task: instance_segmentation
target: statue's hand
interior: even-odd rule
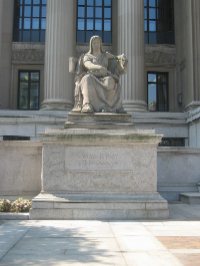
[[[121,69],[125,72],[127,69],[128,61],[127,57],[123,54],[116,57],[118,58]]]
[[[103,76],[106,76],[108,71],[107,70],[106,68],[101,66],[99,69],[99,73]]]

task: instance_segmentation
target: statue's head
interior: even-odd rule
[[[102,40],[100,36],[92,36],[90,40],[89,49],[89,53],[92,54],[93,54],[93,50],[98,49],[101,51],[99,52],[103,52],[102,45]]]

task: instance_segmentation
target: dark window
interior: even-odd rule
[[[103,43],[107,44],[111,44],[112,40],[112,0],[77,0],[77,33],[76,31],[77,37],[77,43],[82,44],[89,42],[90,38],[94,35],[99,35],[102,39]]]
[[[167,137],[169,138],[164,137],[159,144],[159,146],[169,146],[184,147],[185,145],[185,138],[171,138]]]
[[[174,7],[173,9],[174,4],[174,0],[144,0],[144,23],[145,39],[145,43],[152,44],[173,44],[174,42]]]
[[[168,73],[154,72],[148,72],[147,76],[148,84],[148,110],[151,111],[168,111]]]
[[[30,140],[30,137],[26,136],[22,136],[10,135],[5,135],[7,136],[3,136],[3,140],[6,141],[25,141]]]
[[[24,71],[19,71],[19,78],[18,97],[18,109],[25,110],[35,110],[39,109],[39,102],[40,82],[40,72],[38,71],[26,71],[22,70]]]
[[[17,42],[44,42],[45,40],[46,18],[46,0],[15,0],[15,6],[14,25],[14,29],[13,40]]]

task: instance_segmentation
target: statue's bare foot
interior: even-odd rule
[[[81,104],[78,104],[75,106],[74,107],[72,110],[72,112],[81,112],[82,109]]]
[[[94,112],[93,107],[89,104],[88,103],[86,104],[82,107],[82,113],[93,113]]]

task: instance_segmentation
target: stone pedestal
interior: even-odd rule
[[[132,128],[110,129],[87,129],[83,127],[57,130],[47,130],[44,136],[43,143],[42,192],[37,197],[33,199],[33,205],[30,215],[31,219],[136,219],[159,218],[168,218],[168,203],[161,197],[157,191],[157,145],[161,137],[155,134],[151,131],[137,131]]]

